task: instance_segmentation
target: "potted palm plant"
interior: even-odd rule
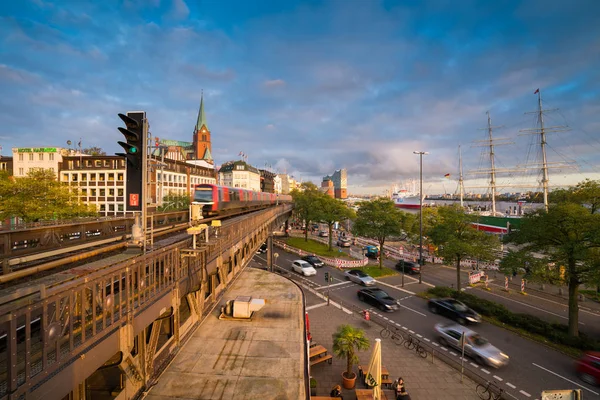
[[[363,330],[354,327],[350,325],[340,325],[337,330],[333,335],[333,352],[338,358],[347,358],[347,369],[342,373],[343,387],[347,389],[352,389],[355,385],[356,375],[352,370],[354,365],[359,361],[356,352],[360,350],[367,350],[369,347],[369,341]]]

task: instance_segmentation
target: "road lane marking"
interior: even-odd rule
[[[423,338],[425,341],[430,342],[430,339],[426,338]]]
[[[417,333],[416,336],[420,338],[424,337],[422,335]]]
[[[404,326],[401,327],[405,330],[408,330],[408,328]]]
[[[401,304],[399,304],[400,306],[409,310],[425,317],[427,317],[427,315],[418,311],[415,310],[409,307],[405,306]]]
[[[528,307],[556,316],[560,318],[567,319],[568,321],[568,317],[565,317],[555,313],[528,304],[499,295],[498,295],[494,293],[488,292],[488,294],[499,297],[522,305]],[[580,322],[578,324],[585,325],[584,323]]]
[[[448,351],[448,349],[444,347],[441,347],[442,350],[447,351]]]
[[[320,290],[334,287],[347,284],[353,284],[353,282],[349,281],[342,281],[342,282],[334,284],[332,284],[328,286],[327,285],[323,286],[319,286],[315,289],[317,290]]]
[[[528,397],[531,397],[531,394],[528,393],[522,390],[521,390],[518,392]]]
[[[390,284],[377,280],[376,282],[382,285],[398,290],[408,293],[412,295],[415,295],[416,293],[405,289],[399,288]]]
[[[435,346],[439,347],[440,345],[437,343],[432,341],[431,343]]]
[[[483,368],[481,368],[481,371],[487,374],[490,374],[490,372]]]
[[[312,306],[306,307],[306,309],[307,311],[317,308],[327,305],[327,303],[325,302],[323,303],[317,304]]]
[[[414,334],[415,332],[413,330],[409,330],[409,333]]]
[[[516,386],[508,382],[505,382],[507,386],[511,387],[512,389],[516,389]]]
[[[476,368],[480,367],[476,364],[472,362],[470,362],[470,366],[471,365]]]
[[[580,387],[590,392],[596,394],[594,395],[598,395],[600,394],[596,392],[567,378],[560,375],[535,363],[531,363],[535,366],[552,374],[563,379]]]
[[[450,355],[451,354],[455,356],[457,356],[457,354],[452,351],[450,351]]]
[[[493,379],[494,378],[499,381],[503,381],[504,380],[496,375],[493,375]]]

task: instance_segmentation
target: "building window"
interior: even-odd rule
[[[49,155],[49,159],[50,161],[54,161],[54,153],[50,153]]]
[[[122,189],[118,189],[117,194],[117,196],[121,196],[120,197],[124,196],[124,189],[120,188]]]
[[[82,196],[86,197],[87,195],[87,188],[82,188],[81,191]]]
[[[21,153],[19,153],[19,161],[24,161],[24,155]]]
[[[122,173],[118,173],[117,176],[117,180],[122,182],[124,179],[124,174]]]
[[[104,204],[100,204],[100,211],[102,212],[106,211],[106,205]]]
[[[114,193],[115,193],[114,189],[109,189],[109,195],[110,197],[114,197]]]
[[[105,197],[106,195],[106,190],[102,188],[101,190],[100,188],[100,197]]]
[[[87,173],[82,173],[81,176],[81,181],[85,181],[83,182],[87,181]]]
[[[63,182],[68,182],[69,178],[69,174],[65,173],[64,175],[63,173]]]
[[[29,161],[33,161],[34,159],[34,155],[33,153],[29,153]]]
[[[43,161],[44,159],[44,155],[43,153],[39,153],[38,155],[39,157],[39,161]]]
[[[124,205],[122,204],[118,204],[117,209],[119,212],[123,212],[124,210]]]
[[[19,176],[20,176],[24,175],[24,171],[23,168],[19,168]]]
[[[97,189],[92,188],[91,191],[91,197],[96,197]]]
[[[91,173],[90,176],[90,181],[94,181],[95,183],[96,179],[96,173]]]
[[[77,182],[78,180],[78,174],[74,173],[71,175],[71,179],[73,182]]]
[[[114,204],[109,204],[109,211],[115,212],[114,211],[115,209]]]
[[[98,176],[98,180],[101,182],[105,181],[105,174],[103,173],[99,173]]]
[[[108,178],[109,181],[114,181],[115,175],[114,177],[114,173],[109,173]]]
[[[242,165],[236,165],[236,169],[239,170],[244,170],[244,166]]]

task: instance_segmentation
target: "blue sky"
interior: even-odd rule
[[[413,150],[430,152],[424,159],[424,188],[428,193],[455,192],[458,172],[458,145],[462,148],[466,185],[486,185],[471,172],[487,166],[487,158],[474,141],[486,139],[486,111],[490,111],[493,125],[503,125],[493,136],[507,138],[515,144],[496,147],[497,166],[504,169],[535,163],[539,138],[518,131],[536,126],[536,116],[523,113],[537,109],[536,88],[541,88],[545,108],[561,109],[545,116],[546,125],[569,125],[571,131],[548,135],[548,159],[558,167],[550,170],[551,184],[562,185],[600,177],[600,3],[596,0],[465,1],[290,0],[222,1],[188,0],[62,1],[26,0],[0,3],[0,144],[6,157],[13,147],[64,146],[81,138],[83,147],[99,146],[109,154],[120,151],[119,111],[146,110],[154,136],[191,142],[202,89],[216,164],[235,159],[242,150],[251,164],[263,169],[265,165],[320,185],[321,178],[340,168],[348,169],[350,193],[380,193],[390,185],[419,177],[419,161]],[[505,192],[512,185],[539,181],[538,171],[502,174],[497,179]]]

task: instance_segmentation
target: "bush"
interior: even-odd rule
[[[484,316],[492,318],[504,324],[530,332],[542,336],[551,342],[572,347],[576,349],[585,350],[600,350],[600,341],[592,339],[581,333],[579,337],[572,337],[568,335],[568,326],[563,324],[554,323],[550,323],[532,315],[512,312],[502,305],[488,300],[479,298],[471,294],[457,291],[447,287],[436,287],[428,289],[427,293],[434,297],[452,297],[464,303],[469,307]]]

